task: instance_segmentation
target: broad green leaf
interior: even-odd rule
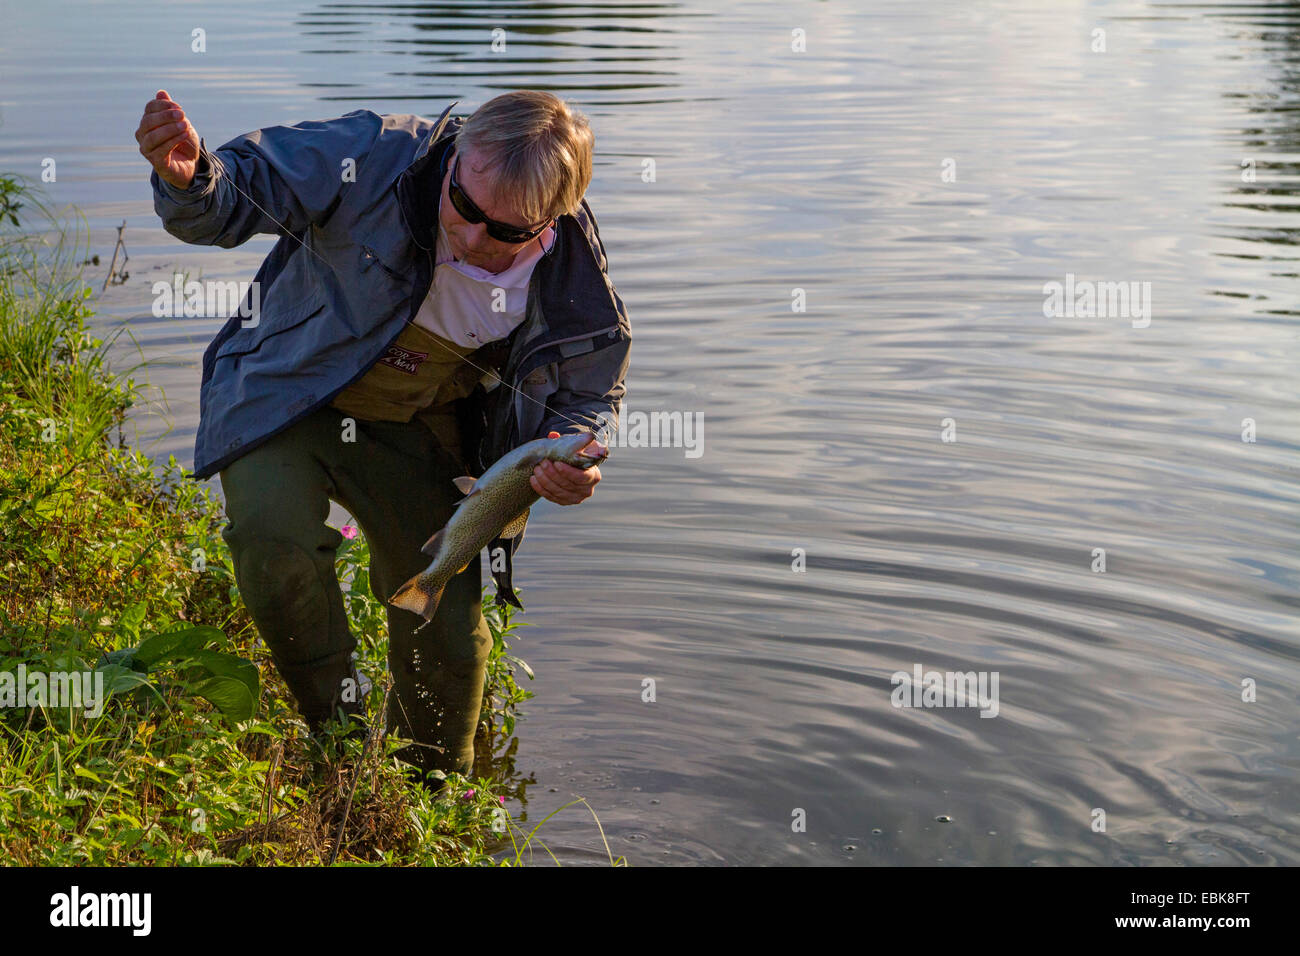
[[[143,641],[135,651],[134,657],[137,662],[151,666],[163,660],[183,658],[213,642],[225,642],[225,634],[218,628],[206,626],[199,626],[151,635]]]
[[[192,693],[210,702],[228,719],[235,722],[249,719],[255,711],[255,701],[244,682],[232,677],[217,676],[191,686]]]
[[[103,655],[103,660],[100,665],[100,670],[105,665],[118,665],[132,670],[135,663],[135,648],[126,648],[108,652]]]
[[[142,686],[152,687],[146,675],[119,664],[114,663],[103,666],[97,669],[104,674],[104,692],[106,696],[128,692]]]
[[[138,602],[123,612],[116,625],[118,631],[125,639],[133,643],[138,639],[141,626],[144,620],[147,608],[145,602]]]
[[[215,676],[231,677],[238,680],[246,686],[252,699],[257,699],[259,695],[259,674],[255,664],[240,657],[222,652],[209,650],[199,650],[188,655],[188,659],[193,661]]]

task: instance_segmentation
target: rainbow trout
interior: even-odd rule
[[[466,569],[487,545],[497,537],[512,539],[524,531],[530,507],[541,497],[531,487],[530,481],[534,468],[545,460],[559,461],[586,470],[605,460],[608,451],[588,433],[577,433],[556,438],[537,439],[521,445],[498,460],[478,479],[466,476],[453,480],[464,495],[450,520],[428,540],[421,550],[434,559],[426,569],[406,582],[388,602],[432,620],[445,587],[455,575]],[[594,442],[598,457],[581,453]]]

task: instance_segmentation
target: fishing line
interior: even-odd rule
[[[254,199],[237,186],[233,178],[228,174],[223,177],[232,188],[252,204],[287,235],[299,243],[302,248],[318,258],[331,272],[335,271],[332,265],[323,257],[290,231]],[[441,348],[451,354],[457,355],[467,364],[485,376],[490,374],[498,383],[531,402],[542,407],[544,411],[547,407],[545,403],[535,399],[508,383],[493,370],[482,368],[445,345],[435,337],[434,342]],[[591,427],[588,423],[579,421],[559,412],[553,413],[585,430]],[[611,439],[619,428],[597,416],[597,420],[607,425],[599,431],[608,430]],[[213,153],[212,158],[219,160]],[[601,444],[608,444],[607,440]]]

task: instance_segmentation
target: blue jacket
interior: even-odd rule
[[[212,152],[201,142],[196,178],[184,191],[151,176],[155,208],[167,232],[188,243],[234,247],[261,233],[281,236],[254,277],[260,289],[259,321],[246,329],[238,312],[230,317],[204,352],[194,472],[207,479],[246,452],[326,404],[370,369],[414,316],[431,286],[442,178],[461,118],[449,117],[450,105],[435,122],[419,116],[358,110],[330,120],[269,127],[239,136]],[[629,357],[630,328],[624,305],[607,276],[605,250],[586,200],[575,214],[557,217],[556,240],[533,268],[524,322],[499,347],[492,364],[507,387],[478,388],[458,406],[468,469],[478,474],[512,447],[550,432],[602,431],[619,418]],[[514,602],[508,569],[497,577],[498,591]],[[512,556],[522,538],[493,542]],[[355,176],[343,175],[350,159]]]

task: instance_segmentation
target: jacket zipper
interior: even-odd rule
[[[536,345],[521,357],[511,378],[508,383],[503,378],[503,384],[510,384],[513,394],[505,404],[504,419],[500,424],[505,432],[503,444],[506,452],[516,445],[522,436],[517,434],[519,422],[516,407],[518,399],[523,393],[519,387],[524,376],[533,370],[522,371],[526,368],[527,360],[544,348],[587,339],[593,340],[601,335],[617,331],[620,325],[616,324],[592,333],[586,333]],[[494,423],[485,421],[486,429],[479,448],[486,446],[489,451],[494,450],[491,435]]]

